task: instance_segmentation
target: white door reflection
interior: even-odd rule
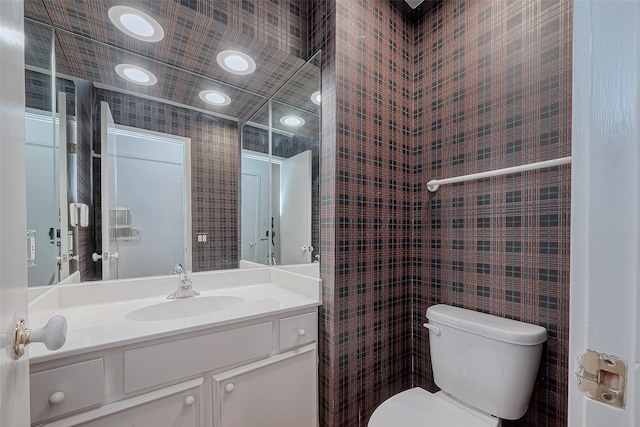
[[[117,279],[171,274],[174,265],[179,262],[191,269],[191,213],[190,168],[190,140],[183,137],[116,125],[115,133],[116,155],[116,205],[109,210],[109,221],[103,221],[103,228],[107,225],[110,238],[117,243],[117,276],[110,279]],[[109,179],[103,175],[102,180]]]
[[[242,160],[242,213],[241,255],[243,260],[266,264],[278,265],[310,263],[313,249],[311,245],[312,224],[311,211],[312,186],[311,177],[311,151],[309,150],[287,159],[267,155],[243,149]],[[269,216],[269,197],[271,197],[274,215]],[[273,190],[269,196],[269,187]]]
[[[268,211],[269,195],[269,156],[249,151],[242,151],[242,181],[241,212],[242,225],[241,230],[241,259],[267,265],[269,252],[275,253],[275,247],[272,243],[270,236],[266,233],[270,231]]]

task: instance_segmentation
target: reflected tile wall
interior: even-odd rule
[[[94,93],[93,86],[90,82],[82,80],[75,80],[76,90],[76,114],[78,142],[76,147],[77,153],[77,182],[78,202],[93,206],[93,183],[92,179],[93,173],[92,145],[94,118],[92,110]],[[95,209],[90,209],[89,222],[88,227],[78,227],[78,267],[82,281],[95,280],[99,277],[96,270],[98,263],[93,262],[91,256],[94,252],[101,253],[96,244]]]
[[[32,70],[25,70],[25,103],[26,107],[44,111],[51,111],[51,76]],[[56,81],[57,91],[66,93],[71,112],[75,109],[75,85],[73,81],[57,77]]]

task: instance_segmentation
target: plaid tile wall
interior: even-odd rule
[[[413,23],[403,19],[387,1],[314,1],[310,7],[309,49],[323,48],[322,245],[324,300],[320,318],[320,417],[322,426],[365,426],[373,409],[390,395],[415,384],[435,391],[430,368],[426,330],[421,327],[429,304],[447,303],[540,324],[550,332],[530,410],[522,420],[504,425],[535,426],[566,426],[567,396],[568,296],[570,168],[565,166],[442,188],[433,195],[426,190],[427,180],[557,158],[570,155],[571,105],[571,1],[476,2],[457,0],[443,2]]]
[[[564,426],[567,422],[567,371],[569,288],[570,167],[565,166],[441,187],[437,193],[429,194],[425,184],[429,179],[449,177],[552,159],[571,155],[572,2],[562,0],[497,2],[444,1],[415,26],[414,77],[416,164],[416,260],[413,331],[414,335],[415,384],[434,390],[428,355],[428,332],[421,327],[427,307],[437,303],[452,304],[544,326],[549,333],[532,402],[524,419],[504,425],[531,426]]]
[[[192,205],[193,271],[203,271],[220,269],[237,268],[240,256],[239,239],[239,215],[240,153],[237,123],[207,115],[191,110],[119,93],[97,89],[93,114],[99,114],[99,101],[109,102],[116,124],[124,125],[191,138]],[[198,243],[195,239],[197,233],[207,233],[209,237],[206,243]],[[94,176],[99,180],[99,165],[94,166],[98,171]],[[99,205],[99,195],[95,194],[95,204]],[[100,138],[94,138],[97,144]]]
[[[321,261],[320,265],[323,284],[323,305],[319,307],[319,338],[318,342],[319,352],[319,426],[337,426],[337,399],[340,398],[338,391],[339,379],[338,331],[336,321],[338,312],[336,305],[338,295],[335,290],[336,224],[336,128],[336,61],[335,57],[336,47],[336,0],[313,0],[309,6],[309,57],[318,50],[322,50],[322,101],[321,105],[322,113],[322,138],[320,158],[321,173],[320,178],[320,213],[321,235],[320,245]]]
[[[412,189],[411,115],[408,108],[412,91],[412,76],[408,67],[413,32],[402,14],[389,2],[339,0],[333,3],[316,2],[311,9],[311,47],[323,49],[323,65],[322,228],[322,275],[325,289],[320,321],[321,329],[320,389],[321,426],[363,426],[377,405],[390,396],[411,386],[411,338],[410,332],[411,295]]]

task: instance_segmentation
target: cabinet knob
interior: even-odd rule
[[[234,384],[232,383],[228,383],[227,385],[226,383],[225,390],[226,392],[231,393],[235,388]]]
[[[195,397],[191,395],[188,395],[184,400],[185,407],[186,406],[191,406],[193,405],[195,401]]]
[[[306,335],[306,330],[302,328],[300,329],[299,329],[297,333],[301,337]]]
[[[66,396],[64,392],[60,391],[56,391],[58,392],[55,392],[50,395],[48,400],[51,405],[55,405],[60,403],[64,401]]]

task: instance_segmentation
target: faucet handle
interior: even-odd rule
[[[183,273],[184,269],[181,263],[177,263],[173,270],[174,274],[179,274]]]
[[[185,270],[183,273],[184,279],[185,281],[189,281],[191,280],[191,276],[192,272],[191,270]]]

